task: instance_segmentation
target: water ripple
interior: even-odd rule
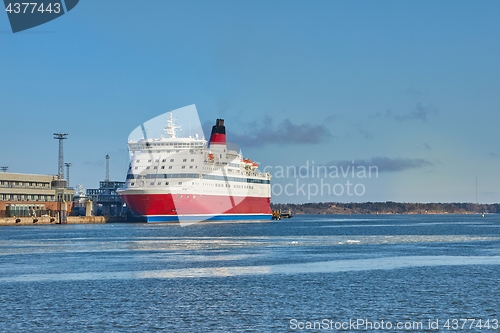
[[[88,280],[111,280],[134,279],[164,279],[187,278],[218,277],[223,277],[249,275],[292,274],[333,273],[359,271],[382,270],[400,269],[418,267],[449,266],[488,265],[500,265],[500,256],[400,256],[398,257],[389,257],[365,259],[327,261],[290,264],[284,264],[261,266],[239,266],[194,268],[163,270],[127,271],[113,272],[96,272],[49,274],[34,274],[22,275],[0,278],[0,282],[52,282]]]

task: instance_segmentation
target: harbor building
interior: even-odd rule
[[[94,210],[93,214],[99,216],[99,215],[110,216],[121,216],[123,213],[123,202],[120,197],[117,193],[116,190],[125,186],[125,182],[119,181],[114,181],[106,180],[100,182],[99,189],[87,189],[86,193],[86,197],[91,200],[94,204],[93,206]]]
[[[54,214],[61,209],[61,204],[65,202],[70,212],[74,194],[73,188],[67,188],[66,180],[60,179],[55,175],[31,174],[0,172],[0,217],[5,217],[18,216],[16,217],[50,215]]]
[[[87,189],[85,197],[92,201],[93,205],[93,210],[92,214],[98,216],[119,217],[124,215],[124,203],[117,193],[117,189],[125,187],[125,182],[121,181],[111,181],[109,170],[110,156],[106,154],[106,173],[104,181],[100,181],[98,189]]]

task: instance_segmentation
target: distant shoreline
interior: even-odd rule
[[[402,203],[389,201],[387,202],[342,203],[335,202],[321,203],[287,204],[271,204],[272,210],[290,210],[294,215],[303,214],[324,214],[333,215],[356,214],[379,214],[383,215],[400,214],[418,215],[423,214],[484,214],[500,213],[500,204],[486,204],[464,203]]]

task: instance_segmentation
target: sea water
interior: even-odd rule
[[[185,226],[158,224],[53,225],[0,227],[0,332],[352,332],[360,331],[401,332],[498,332],[500,323],[500,216],[496,215],[371,215],[335,216],[303,215],[280,221],[257,223],[210,223]]]

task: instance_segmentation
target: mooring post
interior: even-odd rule
[[[59,223],[62,224],[67,224],[67,203],[64,201],[62,201],[60,206],[59,215]]]

